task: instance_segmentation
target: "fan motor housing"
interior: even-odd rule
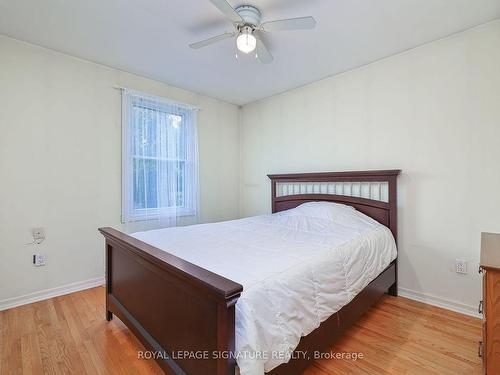
[[[235,9],[238,14],[242,17],[245,22],[245,26],[246,25],[252,26],[254,28],[256,28],[261,22],[261,13],[259,9],[251,5],[242,5],[235,8]]]

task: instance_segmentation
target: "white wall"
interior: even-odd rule
[[[124,86],[201,106],[199,121],[202,221],[214,221],[270,212],[270,188],[266,173],[398,168],[404,169],[399,184],[400,285],[405,293],[416,292],[415,297],[445,299],[457,308],[473,309],[480,296],[480,282],[476,271],[479,255],[479,231],[500,231],[500,88],[500,20],[486,25],[343,74],[243,107],[240,112],[236,106],[143,78],[2,37],[0,43],[0,303],[14,297],[103,275],[103,240],[95,229],[100,226],[120,226],[120,94],[113,86]],[[33,247],[23,245],[31,240],[30,229],[35,226],[45,226],[48,238],[39,249],[48,255],[48,266],[35,269],[31,263]],[[455,257],[469,260],[469,274],[461,277],[453,272]]]
[[[399,241],[400,286],[406,293],[417,292],[416,297],[429,298],[435,302],[444,299],[451,306],[472,311],[480,298],[480,280],[477,273],[480,231],[500,231],[500,20],[349,72],[243,107],[241,118],[242,160],[241,210],[243,217],[270,211],[270,186],[266,173],[356,170],[400,168],[404,171],[399,182]],[[454,272],[455,258],[463,258],[469,261],[469,275],[461,276]]]
[[[0,301],[30,293],[71,283],[103,276],[103,239],[96,229],[101,226],[120,226],[121,188],[121,136],[120,93],[114,86],[129,87],[202,107],[199,117],[199,130],[201,209],[202,221],[215,221],[238,217],[239,191],[239,146],[238,107],[233,105],[143,78],[6,38],[0,38]],[[47,239],[38,249],[49,257],[46,267],[34,268],[31,262],[34,247],[24,245],[32,240],[30,229],[36,226],[45,226]]]

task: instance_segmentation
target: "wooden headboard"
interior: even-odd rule
[[[336,202],[352,206],[359,211],[371,217],[389,228],[397,242],[397,177],[401,170],[377,170],[375,171],[333,172],[321,173],[308,173],[267,175],[271,179],[272,197],[272,213],[278,212],[296,207],[304,202],[319,201]]]

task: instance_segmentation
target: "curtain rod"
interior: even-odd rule
[[[186,107],[195,111],[201,111],[202,109],[201,107],[195,106],[191,104],[181,102],[173,100],[170,99],[165,97],[141,92],[137,90],[125,87],[119,86],[113,86],[113,89],[119,90],[121,91],[128,90],[130,91],[144,94],[146,96],[159,98],[169,102],[169,103],[181,106]]]

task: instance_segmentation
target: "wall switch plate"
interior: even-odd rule
[[[36,244],[41,244],[45,239],[45,233],[44,228],[40,227],[36,228],[33,228],[32,230],[32,234],[34,241],[32,241]]]
[[[456,273],[463,274],[467,274],[467,261],[462,259],[456,259],[455,268]]]
[[[44,228],[38,227],[40,228],[33,228],[32,232],[33,238],[34,240],[38,240],[42,239],[42,241],[45,237]]]
[[[44,254],[36,253],[38,254],[33,254],[33,263],[35,267],[45,266],[46,262],[46,257]]]

